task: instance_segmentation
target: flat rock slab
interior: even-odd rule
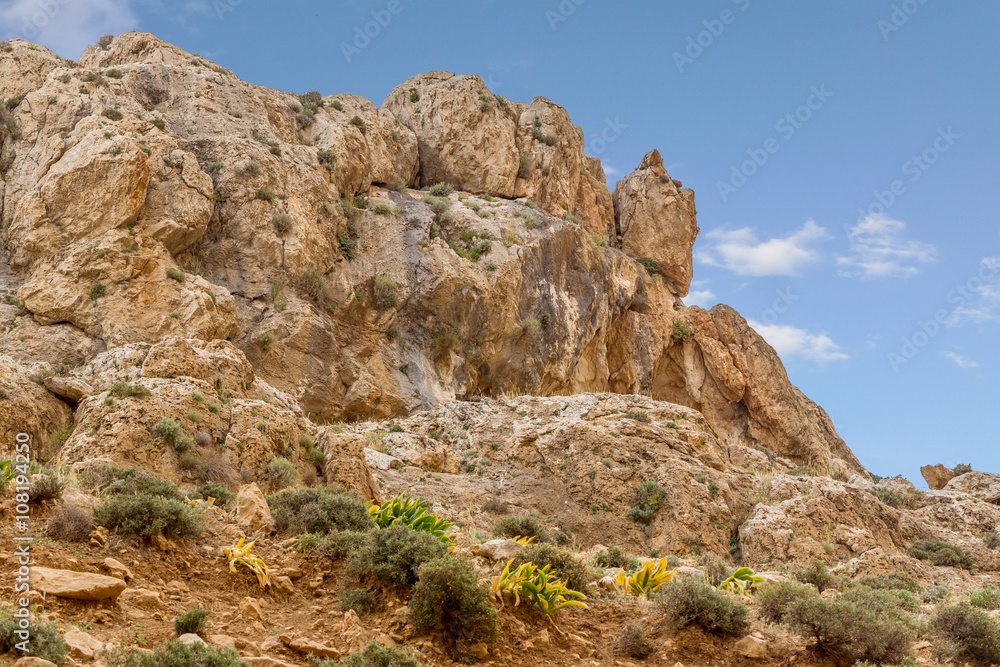
[[[121,579],[104,575],[39,567],[33,567],[30,576],[30,580],[32,587],[47,594],[63,598],[90,601],[95,601],[107,599],[116,599],[127,587],[126,583]]]

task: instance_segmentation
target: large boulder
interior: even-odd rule
[[[921,474],[931,490],[940,490],[944,489],[948,482],[956,476],[955,472],[951,469],[946,467],[942,464],[921,466],[920,470]]]
[[[31,570],[30,579],[33,588],[45,594],[63,598],[88,601],[95,601],[107,599],[116,599],[127,587],[126,583],[120,579],[104,575],[34,566]]]
[[[416,134],[422,178],[421,184],[449,183],[457,188],[475,193],[488,193],[509,197],[513,195],[519,166],[515,137],[517,127],[513,107],[509,104],[500,104],[479,77],[474,75],[457,75],[440,70],[413,76],[391,90],[380,106],[400,118],[400,122]]]
[[[274,527],[274,522],[264,495],[256,483],[252,483],[240,487],[235,500],[235,512],[237,524],[248,532],[252,533],[259,532],[270,532]]]
[[[650,258],[659,264],[659,272],[670,290],[679,296],[686,296],[692,277],[692,248],[699,229],[696,223],[694,193],[691,189],[681,189],[666,172],[660,152],[653,150],[645,156],[637,169],[617,183],[613,196],[616,222],[621,239],[623,252],[635,258]]]

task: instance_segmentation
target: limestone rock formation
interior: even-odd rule
[[[617,183],[613,196],[617,231],[621,238],[623,253],[636,258],[650,258],[659,266],[658,271],[671,291],[680,296],[687,295],[693,273],[691,252],[698,230],[695,214],[694,191],[679,188],[666,172],[660,152],[653,150],[645,156],[637,169]]]
[[[921,466],[920,470],[921,474],[931,490],[939,490],[944,489],[948,482],[956,476],[953,470],[944,466],[943,464]]]
[[[948,481],[943,490],[948,491],[959,491],[989,503],[1000,505],[1000,474],[977,471],[972,471],[954,477]]]

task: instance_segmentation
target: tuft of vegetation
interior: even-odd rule
[[[101,115],[113,121],[120,121],[125,116],[118,110],[113,108],[109,108],[102,111]]]
[[[488,601],[488,590],[479,584],[475,572],[469,564],[451,555],[446,555],[426,563],[418,571],[418,580],[409,603],[411,621],[419,633],[439,627],[443,629],[443,639],[447,650],[453,658],[467,660],[471,659],[469,647],[474,644],[489,642],[499,636],[497,614]]]
[[[101,282],[96,282],[91,287],[89,294],[90,300],[95,302],[99,299],[107,295],[107,286]]]
[[[262,351],[265,352],[269,351],[271,344],[275,343],[276,337],[272,332],[266,332],[258,338],[258,344]]]
[[[637,488],[632,507],[626,513],[626,517],[637,524],[650,525],[664,502],[666,493],[664,488],[654,480],[645,480]]]
[[[987,664],[1000,663],[1000,628],[986,612],[972,607],[969,603],[963,602],[956,605],[939,607],[930,623],[931,630],[939,639],[943,653],[955,659],[969,659]]]
[[[958,476],[971,472],[973,470],[970,464],[957,464],[953,469],[953,471],[957,477]]]
[[[359,651],[352,652],[338,662],[331,659],[317,660],[310,662],[311,667],[422,667],[423,664],[404,650],[395,646],[385,646],[378,641],[373,639]]]
[[[983,535],[983,542],[987,549],[994,550],[1000,545],[1000,534],[995,527]]]
[[[310,264],[304,270],[301,277],[301,282],[303,290],[314,300],[319,298],[326,285],[326,277],[318,271],[314,265]]]
[[[980,609],[989,610],[1000,609],[1000,591],[991,585],[987,585],[986,589],[971,591],[969,594],[969,601],[972,606]]]
[[[738,637],[746,634],[750,630],[747,608],[731,597],[710,586],[700,579],[689,577],[674,581],[668,586],[662,587],[655,599],[655,605],[667,624],[678,629],[692,625],[696,625],[711,633],[727,637]]]
[[[620,656],[643,660],[651,655],[656,651],[655,647],[646,637],[644,632],[641,627],[633,623],[627,623],[616,638],[613,647],[613,653]]]
[[[756,595],[758,613],[765,620],[776,623],[782,623],[792,605],[802,600],[815,598],[819,595],[815,589],[807,585],[791,581],[778,581],[762,586]]]
[[[166,534],[178,537],[192,537],[201,533],[203,528],[200,511],[177,498],[169,498],[146,492],[131,493],[116,493],[99,504],[94,509],[94,520],[96,524],[112,529],[124,536],[134,536],[149,538],[159,534]]]
[[[94,524],[92,512],[88,506],[64,503],[56,508],[50,516],[46,525],[45,534],[50,538],[57,541],[83,543],[88,541],[90,534],[94,528]]]
[[[308,533],[322,535],[345,531],[367,531],[375,528],[375,524],[366,510],[366,505],[354,493],[337,486],[282,491],[268,496],[267,500],[277,530],[282,533],[295,535]]]
[[[460,350],[460,340],[454,332],[446,329],[442,329],[432,334],[432,344],[435,354],[435,358],[439,359],[445,357],[451,352]]]
[[[454,192],[454,188],[450,184],[444,183],[439,183],[431,186],[428,191],[431,195],[437,197],[447,197]]]
[[[367,128],[365,121],[359,116],[355,115],[348,122],[348,124],[358,128],[362,133],[362,134],[366,134]]]
[[[235,499],[235,494],[225,486],[217,482],[209,480],[204,482],[197,487],[191,496],[205,500],[211,498],[215,498],[214,505],[218,507],[224,508]]]
[[[290,231],[293,225],[293,220],[292,216],[286,213],[277,213],[272,216],[271,222],[277,233],[283,235]]]
[[[356,247],[356,243],[349,235],[343,234],[338,234],[338,251],[346,260],[353,260],[356,256],[357,252]]]
[[[894,508],[909,508],[911,509],[915,507],[916,497],[908,494],[905,495],[888,489],[883,489],[873,488],[868,491],[877,497],[883,503]]]
[[[45,474],[36,474],[31,481],[29,491],[29,501],[33,503],[56,500],[60,498],[64,489],[65,485],[55,474],[51,473]]]
[[[286,458],[276,457],[269,462],[266,468],[266,474],[269,481],[275,488],[282,489],[297,484],[299,480],[299,475],[293,463]]]
[[[690,340],[694,337],[693,331],[689,324],[678,318],[674,318],[672,324],[673,328],[672,333],[672,340],[676,342],[686,342]]]
[[[194,607],[180,615],[176,616],[174,620],[174,627],[176,635],[190,634],[201,634],[206,629],[208,620],[208,611],[199,607]]]
[[[124,77],[124,73],[119,69],[115,68],[111,68],[103,72],[104,76],[120,80]]]
[[[631,410],[626,412],[624,416],[625,418],[634,420],[639,421],[645,423],[651,423],[652,420],[645,411]]]
[[[194,445],[193,441],[184,434],[183,430],[177,422],[169,418],[164,418],[155,424],[152,430],[152,435],[159,438],[168,446],[178,453],[182,453],[190,451]]]
[[[512,570],[526,563],[533,563],[539,567],[550,566],[553,574],[564,581],[568,588],[578,591],[583,591],[591,580],[590,574],[587,567],[569,551],[550,544],[530,544],[519,551],[511,566]]]
[[[122,645],[110,651],[107,660],[108,667],[249,667],[234,649],[217,647],[203,643],[184,644],[174,639],[147,653]]]
[[[509,538],[522,537],[533,537],[539,542],[552,542],[549,534],[542,523],[533,514],[524,516],[511,516],[505,517],[498,522],[493,531],[496,536]]]
[[[971,555],[960,547],[942,540],[920,540],[908,549],[909,556],[922,560],[926,560],[935,565],[942,566],[959,567],[971,571],[973,567],[973,560]]]
[[[915,593],[921,592],[922,588],[918,581],[914,578],[902,572],[893,572],[864,576],[856,582],[871,589],[886,590],[900,590]]]
[[[649,257],[643,257],[638,259],[638,261],[646,270],[649,276],[653,277],[658,275],[660,271],[660,266],[657,261]]]
[[[110,34],[105,34],[98,39],[97,46],[103,50],[107,50],[110,46],[114,39],[114,35]]]
[[[136,383],[132,383],[124,381],[115,381],[108,393],[118,398],[135,397],[141,397],[150,395],[150,390],[144,386]]]
[[[829,588],[838,588],[840,584],[839,578],[830,572],[827,566],[821,560],[813,559],[808,566],[801,565],[797,565],[790,569],[790,573],[793,578],[801,583],[810,584],[814,586],[821,592]]]
[[[34,656],[59,665],[64,663],[68,654],[68,647],[58,631],[56,623],[29,622],[27,628],[27,652],[22,652],[15,647],[25,640],[18,634],[22,629],[19,621],[8,609],[2,609],[0,613],[0,654],[13,650],[19,655]]]
[[[186,276],[184,272],[180,270],[175,268],[167,269],[166,275],[170,278],[180,283],[185,283]]]
[[[373,292],[374,302],[377,308],[382,309],[392,308],[397,305],[398,301],[396,294],[396,283],[389,277],[379,275],[375,277],[373,285]]]
[[[597,553],[594,558],[595,565],[602,568],[622,568],[625,572],[630,573],[639,569],[640,565],[639,560],[629,556],[620,546],[614,545]]]

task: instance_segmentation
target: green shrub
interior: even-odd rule
[[[694,333],[690,325],[680,319],[674,318],[672,324],[673,328],[672,333],[672,340],[676,342],[685,342],[690,340],[694,337]]]
[[[291,230],[293,224],[293,220],[292,216],[286,213],[277,213],[272,216],[271,222],[278,234],[284,234]]]
[[[625,418],[634,420],[639,421],[645,423],[651,423],[652,420],[645,411],[631,410],[626,412],[624,416]]]
[[[142,385],[136,383],[132,383],[121,381],[116,381],[111,387],[110,392],[112,395],[120,398],[131,397],[140,397],[149,395],[151,393],[149,389]]]
[[[512,564],[512,569],[529,562],[542,567],[549,565],[553,574],[564,581],[569,589],[580,591],[584,591],[591,578],[588,568],[576,557],[570,551],[548,544],[530,544],[519,551]]]
[[[915,505],[916,497],[911,495],[906,495],[893,491],[885,489],[879,489],[875,488],[868,491],[876,496],[882,503],[894,508],[899,508],[903,507],[912,509]]]
[[[393,214],[393,209],[390,203],[384,202],[376,202],[371,209],[374,214],[379,215],[388,216]]]
[[[333,170],[336,162],[336,153],[332,150],[320,150],[317,154],[317,158],[320,165],[329,170]]]
[[[196,488],[195,494],[202,499],[215,498],[214,506],[224,508],[235,498],[235,494],[222,484],[212,481],[206,481]]]
[[[92,286],[89,293],[89,297],[91,301],[95,301],[107,295],[107,287],[104,283],[100,282],[95,282]]]
[[[116,109],[109,108],[102,111],[101,115],[113,121],[120,121],[124,117],[122,113]]]
[[[616,655],[642,660],[652,655],[655,651],[655,647],[646,637],[644,632],[641,627],[633,623],[627,623],[614,641],[613,652]]]
[[[32,656],[44,659],[59,665],[63,664],[68,654],[68,649],[65,642],[59,634],[55,622],[43,623],[35,622],[28,625],[28,652],[18,651],[15,647],[24,640],[17,634],[20,629],[19,622],[10,611],[3,609],[0,613],[0,654],[15,650],[17,655]]]
[[[362,650],[353,652],[338,661],[330,659],[319,660],[310,663],[312,667],[420,667],[424,665],[403,649],[392,646],[385,646],[376,640],[371,640]]]
[[[267,501],[278,531],[288,534],[299,534],[310,533],[323,535],[343,531],[367,531],[374,528],[375,524],[367,512],[365,504],[352,492],[337,486],[283,491],[268,496]]]
[[[398,302],[398,298],[396,294],[396,284],[390,277],[378,275],[374,278],[373,294],[376,307],[380,309],[386,309],[396,306]]]
[[[599,552],[595,555],[594,562],[598,567],[607,568],[621,568],[627,572],[631,573],[639,569],[640,565],[638,560],[630,556],[619,546],[613,545]]]
[[[994,528],[984,534],[983,541],[987,549],[994,550],[1000,545],[1000,533]]]
[[[913,593],[917,593],[921,592],[922,588],[918,581],[914,578],[902,572],[895,572],[891,573],[882,573],[863,577],[856,582],[871,589],[896,590],[907,591]]]
[[[200,634],[206,629],[208,618],[208,612],[203,608],[195,607],[174,618],[174,627],[176,635],[181,635],[190,633],[195,634]]]
[[[493,533],[499,537],[513,538],[518,537],[535,537],[536,541],[541,542],[550,542],[551,538],[541,521],[533,515],[505,517],[498,522],[495,527]]]
[[[326,285],[326,277],[318,271],[314,266],[310,264],[305,269],[301,277],[302,286],[305,292],[313,299],[318,299]]]
[[[953,472],[958,476],[971,472],[972,472],[972,468],[970,464],[960,464],[953,467]]]
[[[653,480],[645,480],[637,488],[632,507],[626,513],[626,517],[636,523],[648,525],[652,522],[665,500],[665,489],[657,482]]]
[[[439,183],[431,186],[428,190],[430,194],[436,197],[447,197],[454,192],[454,188],[450,184],[444,183]]]
[[[692,577],[687,577],[676,580],[661,588],[659,593],[655,598],[655,606],[663,616],[666,623],[674,628],[681,629],[690,625],[697,625],[709,632],[723,636],[734,637],[745,635],[749,630],[748,612],[745,606],[699,579]]]
[[[172,419],[168,418],[164,418],[155,424],[152,431],[153,436],[161,438],[165,444],[179,453],[183,453],[189,451],[193,448],[194,444],[192,440],[186,436],[178,423]]]
[[[83,470],[80,475],[81,486],[102,496],[125,495],[138,495],[142,494],[155,496],[167,499],[183,500],[183,495],[176,485],[153,473],[133,467],[123,469],[108,465],[99,465]]]
[[[939,644],[945,654],[960,659],[970,659],[992,664],[1000,663],[1000,628],[985,611],[972,607],[969,603],[964,602],[957,605],[939,607],[931,621],[930,626],[935,635],[940,639]]]
[[[366,132],[367,126],[364,120],[360,116],[354,115],[348,122],[348,124],[357,127],[364,135]]]
[[[946,584],[937,584],[920,593],[920,599],[923,604],[935,604],[943,601],[948,598],[951,592],[950,587]]]
[[[901,607],[899,599],[890,592],[858,586],[827,600],[813,595],[805,596],[791,604],[784,616],[785,622],[797,633],[815,641],[814,650],[819,653],[850,661],[869,660],[880,664],[898,662],[907,656],[915,634],[915,621]]]
[[[349,235],[343,234],[338,234],[338,250],[345,259],[352,260],[356,257],[357,251],[356,243]]]
[[[258,344],[262,351],[265,352],[269,351],[270,347],[276,340],[276,336],[272,332],[268,331],[261,335],[258,339]]]
[[[258,191],[256,195],[257,199],[270,202],[273,202],[275,195],[271,190],[262,187]]]
[[[814,559],[808,566],[798,565],[794,566],[790,569],[790,573],[793,578],[800,582],[813,585],[821,592],[829,588],[838,588],[840,580],[837,576],[832,574],[824,563],[818,559]]]
[[[488,602],[488,589],[479,585],[475,572],[469,564],[451,555],[446,555],[424,564],[419,570],[418,580],[409,603],[411,621],[419,632],[442,626],[445,645],[452,657],[469,660],[469,648],[472,644],[489,642],[499,636],[497,615]]]
[[[195,643],[188,646],[175,639],[163,644],[151,653],[142,652],[123,645],[111,650],[107,658],[108,667],[249,667],[234,649],[217,647],[202,643]]]
[[[660,266],[657,261],[649,257],[641,257],[638,261],[646,270],[649,276],[657,276],[660,270]]]
[[[124,536],[136,536],[149,538],[162,533],[179,537],[197,536],[202,530],[201,512],[181,500],[167,498],[146,493],[133,495],[113,495],[94,507],[94,519],[96,524],[112,529]]]
[[[412,586],[417,580],[417,571],[421,565],[447,553],[447,547],[431,534],[421,531],[416,531],[400,525],[394,525],[368,534],[366,542],[349,555],[346,572],[359,582],[380,584],[394,590],[400,590]]]
[[[756,594],[758,612],[763,619],[776,623],[782,622],[788,610],[794,603],[804,599],[818,597],[816,590],[809,586],[791,581],[770,582],[761,586]]]
[[[280,489],[292,486],[298,483],[299,477],[298,473],[293,463],[286,458],[276,457],[269,462],[266,468],[266,474],[271,484]]]
[[[349,610],[354,610],[357,614],[361,615],[373,612],[376,608],[377,596],[376,591],[365,588],[357,588],[350,586],[344,586],[339,593],[339,608],[344,611]]]
[[[988,610],[1000,609],[1000,590],[996,589],[990,584],[984,589],[969,592],[969,600],[971,605],[977,608]]]
[[[971,571],[973,567],[973,560],[971,555],[960,547],[942,540],[920,540],[908,549],[908,554],[917,559],[930,561],[934,565],[942,566],[959,567]]]
[[[105,76],[116,79],[122,79],[124,75],[122,71],[116,68],[112,68],[105,71],[104,74]]]
[[[700,562],[704,569],[704,576],[707,582],[716,588],[731,575],[734,573],[735,569],[730,567],[725,563],[713,554],[706,554]]]
[[[56,475],[51,474],[39,474],[34,476],[31,481],[29,489],[29,498],[32,503],[55,500],[60,498],[65,485]]]
[[[184,272],[174,268],[172,268],[166,271],[168,277],[180,283],[185,283],[186,276]]]

